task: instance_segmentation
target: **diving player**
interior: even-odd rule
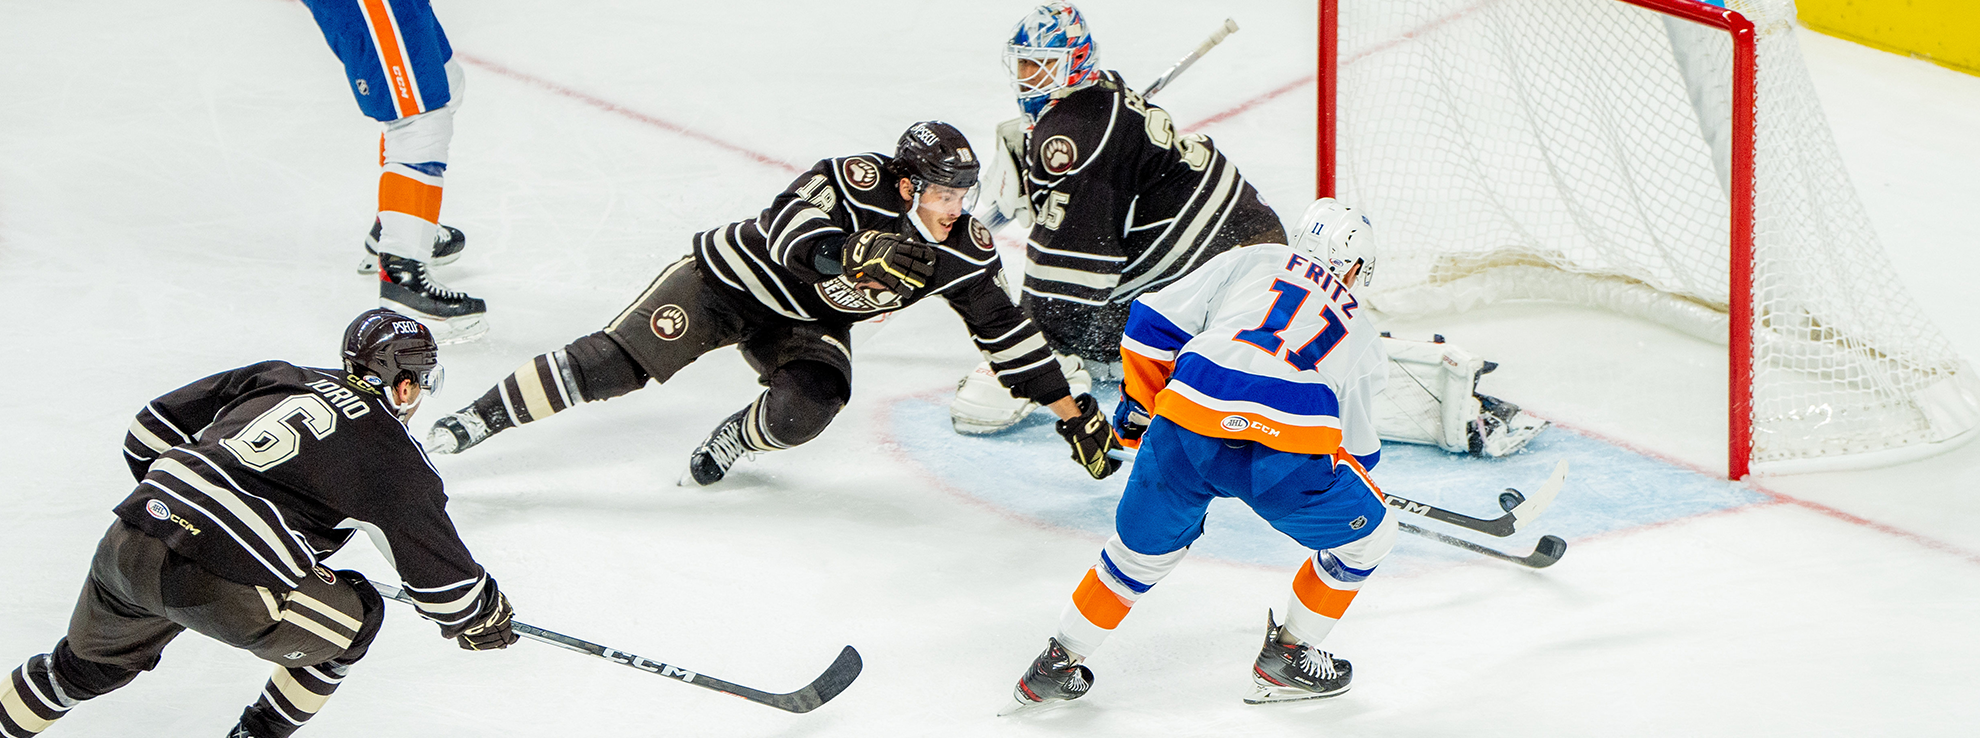
[[[999,127],[1002,161],[992,167],[1011,176],[986,182],[988,200],[976,208],[993,228],[1008,218],[1030,223],[1021,305],[1056,352],[1082,358],[1092,380],[1118,380],[1119,340],[1134,297],[1176,280],[1221,252],[1248,244],[1286,242],[1279,216],[1205,135],[1179,135],[1169,114],[1130,88],[1118,73],[1097,67],[1097,47],[1080,12],[1068,3],[1056,0],[1036,8],[1016,25],[1004,55],[1023,116]],[[951,409],[958,432],[987,434],[1014,425],[1034,408],[989,384],[980,370],[966,378]]]
[[[384,618],[382,597],[358,572],[330,570],[319,563],[364,530],[393,566],[422,614],[467,650],[499,649],[514,643],[510,604],[459,538],[446,512],[441,480],[406,431],[405,421],[440,381],[437,348],[427,328],[406,317],[377,308],[361,315],[346,329],[341,372],[267,361],[207,377],[155,399],[140,410],[125,439],[124,452],[138,486],[121,504],[96,553],[66,633],[50,653],[30,657],[0,688],[0,737],[25,738],[38,734],[81,702],[107,694],[157,666],[167,644],[188,628],[277,664],[258,700],[246,708],[228,738],[288,738],[318,712],[369,647]]]
[[[429,267],[454,262],[466,245],[461,231],[438,223],[454,117],[464,94],[464,75],[428,0],[304,0],[343,66],[362,112],[382,123],[377,214],[358,270],[380,278],[380,305],[428,324],[443,344],[473,339],[486,331],[484,301],[440,284],[432,275]]]
[[[1264,644],[1254,663],[1251,704],[1328,697],[1347,691],[1353,677],[1349,663],[1317,648],[1391,547],[1397,530],[1369,473],[1379,459],[1380,445],[1370,412],[1386,378],[1387,360],[1374,325],[1349,288],[1369,281],[1377,259],[1372,226],[1361,213],[1324,198],[1309,206],[1293,245],[1260,244],[1221,254],[1184,278],[1136,299],[1122,339],[1125,396],[1114,417],[1125,439],[1139,439],[1140,451],[1116,514],[1116,531],[1074,592],[1055,635],[1015,686],[1018,707],[1079,698],[1089,690],[1094,675],[1082,662],[1093,654],[1135,603],[1177,566],[1201,531],[1208,503],[1217,496],[1241,499],[1274,527],[1314,551],[1295,576],[1285,624],[1269,619]]]
[[[583,401],[606,400],[669,378],[706,352],[737,343],[766,388],[753,402],[724,420],[689,456],[689,476],[700,485],[714,484],[745,454],[789,448],[809,441],[823,431],[851,396],[851,325],[939,295],[960,315],[1002,386],[1010,393],[1052,409],[1076,460],[1097,480],[1113,472],[1120,463],[1105,454],[1120,444],[1091,395],[1073,396],[1058,363],[1036,328],[1009,299],[988,231],[962,211],[963,196],[977,182],[979,161],[961,133],[945,122],[916,122],[901,135],[894,156],[872,153],[821,160],[800,176],[756,217],[695,235],[693,253],[667,267],[646,291],[604,329],[532,359],[473,403],[439,420],[428,435],[428,450],[456,454],[506,429],[542,419]]]

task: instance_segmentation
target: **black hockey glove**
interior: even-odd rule
[[[1094,479],[1103,479],[1119,469],[1122,462],[1108,456],[1109,451],[1124,449],[1111,426],[1099,410],[1098,403],[1090,394],[1081,394],[1074,400],[1080,414],[1074,418],[1057,421],[1056,430],[1072,448],[1072,458],[1083,466]]]
[[[513,610],[505,595],[495,590],[492,578],[489,586],[494,595],[492,608],[479,618],[472,622],[456,638],[461,649],[478,651],[502,649],[517,642],[518,636],[513,632],[512,625]]]
[[[1137,401],[1123,395],[1113,415],[1113,424],[1120,439],[1127,442],[1138,442],[1152,421],[1151,413]]]
[[[856,232],[846,240],[842,255],[843,274],[855,282],[870,281],[895,294],[905,298],[924,285],[935,274],[935,251],[931,246],[908,236],[873,230]]]

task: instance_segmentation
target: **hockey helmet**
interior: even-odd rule
[[[1027,118],[1035,122],[1048,106],[1057,91],[1081,86],[1098,79],[1101,74],[1096,66],[1096,48],[1083,17],[1077,9],[1063,0],[1055,0],[1034,9],[1018,22],[1007,45],[1004,58],[1020,107]],[[1027,76],[1020,72],[1020,61],[1030,61],[1045,72],[1043,79],[1038,73]]]
[[[438,347],[429,328],[413,319],[383,308],[364,312],[348,326],[344,335],[342,356],[345,371],[350,375],[382,391],[388,404],[403,418],[409,416],[418,403],[402,408],[397,403],[395,393],[389,390],[405,379],[414,380],[426,393],[437,392],[443,383],[444,372],[438,361]]]
[[[915,192],[920,193],[928,183],[967,190],[977,184],[981,165],[965,136],[952,125],[939,121],[923,121],[911,125],[900,138],[890,167],[896,176],[910,179]]]
[[[1362,264],[1358,277],[1362,286],[1371,283],[1377,257],[1377,244],[1372,223],[1360,210],[1343,204],[1332,198],[1320,198],[1307,207],[1298,231],[1294,233],[1290,247],[1320,263],[1337,278],[1343,278],[1356,263]]]

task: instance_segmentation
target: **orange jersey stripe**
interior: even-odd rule
[[[1332,454],[1337,464],[1346,464],[1378,498],[1386,501],[1386,496],[1372,478],[1369,473],[1354,456],[1343,449],[1338,449]]]
[[[1330,587],[1316,574],[1311,557],[1309,557],[1296,576],[1293,586],[1293,591],[1299,600],[1307,609],[1329,618],[1339,620],[1359,592],[1352,590],[1337,590]]]
[[[1258,414],[1206,408],[1175,392],[1164,389],[1157,397],[1152,411],[1191,431],[1204,436],[1254,441],[1280,451],[1295,453],[1333,455],[1340,447],[1342,435],[1338,428],[1287,426]]]
[[[394,212],[408,214],[431,223],[437,223],[441,207],[443,188],[392,172],[385,172],[380,175],[379,186],[378,211],[383,212]]]
[[[404,57],[390,11],[385,0],[361,0],[360,6],[372,35],[373,42],[379,53],[381,65],[389,78],[395,107],[400,119],[425,112],[414,89],[411,69]]]
[[[1163,361],[1145,356],[1123,347],[1122,352],[1123,389],[1126,395],[1147,407],[1152,407],[1153,400],[1167,384],[1174,369],[1174,361]]]
[[[1072,596],[1075,606],[1088,621],[1102,629],[1113,630],[1128,613],[1133,604],[1118,595],[1099,580],[1096,570],[1090,568]]]

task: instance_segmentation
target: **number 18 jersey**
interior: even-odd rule
[[[1125,393],[1158,415],[1200,435],[1253,441],[1283,452],[1332,455],[1338,449],[1363,458],[1380,451],[1372,410],[1373,399],[1385,385],[1387,357],[1365,309],[1339,280],[1318,263],[1282,244],[1262,244],[1226,251],[1175,283],[1135,299],[1122,342]]]

